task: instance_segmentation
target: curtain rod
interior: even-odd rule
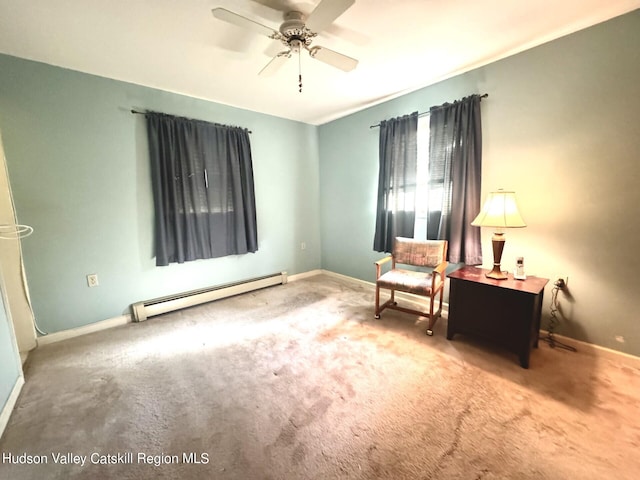
[[[430,111],[426,111],[428,112],[422,112],[418,114],[418,117],[422,117],[430,114]],[[480,99],[489,97],[488,96],[488,92],[484,94],[480,95]],[[380,123],[378,123],[378,124],[370,126],[370,129],[380,127]],[[440,109],[445,107],[445,105],[441,105],[443,106],[436,107],[433,109]]]
[[[145,115],[153,112],[138,111],[132,108],[130,112],[133,114],[138,114]],[[193,121],[202,121],[204,120],[194,119],[193,119],[186,117],[177,116],[177,117],[182,118]],[[249,134],[253,134],[251,130],[247,130]],[[215,122],[207,122],[210,123],[217,123]]]

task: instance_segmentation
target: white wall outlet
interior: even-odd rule
[[[99,286],[98,277],[98,275],[96,274],[88,274],[86,278],[87,278],[87,283],[89,287],[95,287]]]
[[[301,242],[300,247],[301,250],[306,250],[306,242]]]
[[[620,335],[616,336],[615,335],[615,340],[620,343],[624,343],[625,341],[624,337]]]

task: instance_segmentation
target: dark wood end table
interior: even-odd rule
[[[449,309],[447,332],[447,339],[452,340],[454,335],[459,333],[486,339],[501,346],[518,355],[522,368],[529,368],[530,353],[532,348],[537,348],[538,342],[544,289],[549,280],[531,275],[524,280],[516,280],[511,273],[506,280],[497,280],[485,277],[488,270],[475,267],[466,266],[447,275],[450,280]]]

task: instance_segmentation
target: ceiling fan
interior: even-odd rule
[[[216,8],[212,10],[213,16],[220,20],[239,26],[281,42],[286,48],[271,59],[267,65],[258,74],[265,76],[275,73],[293,54],[298,54],[299,62],[299,91],[302,92],[302,77],[300,67],[300,55],[302,50],[306,50],[312,58],[346,72],[353,70],[358,65],[358,60],[321,46],[311,46],[313,39],[355,3],[355,0],[322,0],[307,17],[299,11],[290,11],[284,14],[284,21],[280,26],[278,31],[239,14],[230,11],[224,8]]]

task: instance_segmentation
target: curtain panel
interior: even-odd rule
[[[249,132],[245,129],[151,112],[146,116],[155,210],[155,243],[156,265],[165,266],[169,264],[253,252],[258,250],[255,198]]]
[[[418,111],[411,114],[380,122],[379,151],[379,174],[376,221],[373,247],[376,252],[392,252],[394,237],[399,236],[412,238],[414,233],[416,184],[417,176],[417,147]]]
[[[448,254],[450,262],[477,265],[482,264],[482,257],[480,229],[469,225],[480,210],[481,192],[482,134],[480,108],[481,96],[473,95],[452,103],[430,108],[429,182],[429,188],[442,190],[442,211],[429,211],[429,220],[437,224],[437,239],[443,239],[449,242]]]

